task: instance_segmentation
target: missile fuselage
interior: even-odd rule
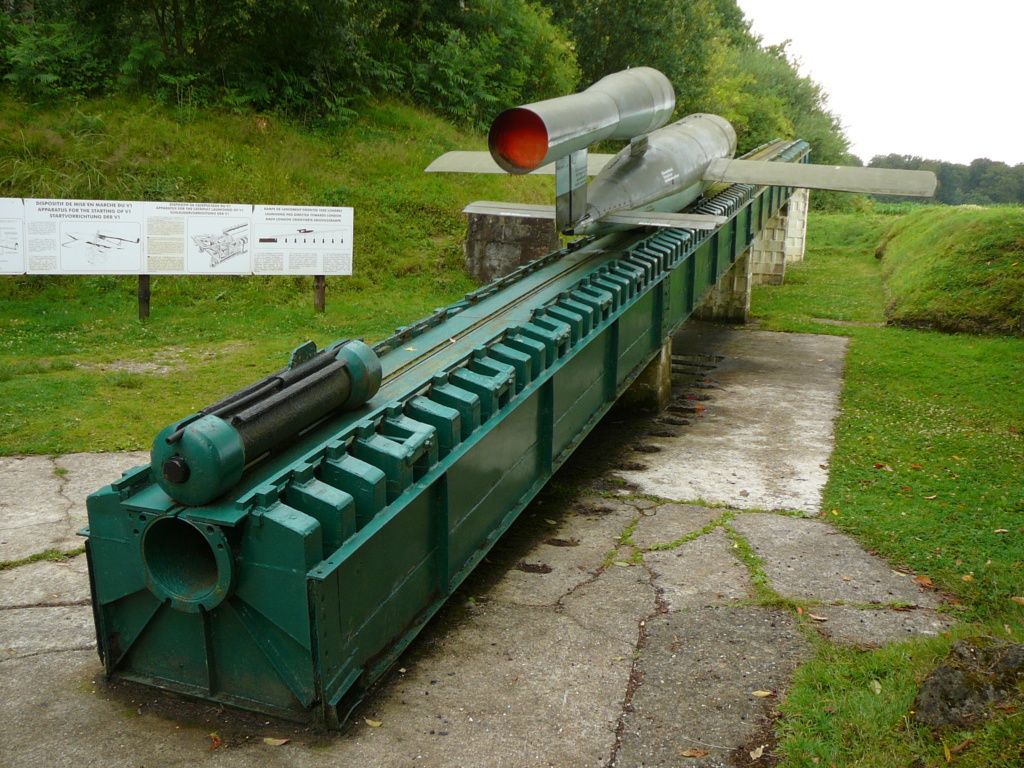
[[[460,160],[448,162],[449,154],[432,163],[428,171],[534,173],[555,173],[555,206],[530,211],[535,216],[554,219],[557,230],[573,235],[592,235],[644,226],[709,230],[721,225],[720,216],[680,213],[715,183],[735,183],[931,197],[937,184],[934,173],[840,166],[790,165],[735,158],[737,143],[735,131],[726,118],[711,114],[695,113],[666,126],[674,107],[674,90],[665,76],[653,68],[641,67],[606,76],[582,92],[505,110],[493,121],[488,138],[490,159],[486,162]],[[631,144],[614,156],[588,156],[588,147],[605,139],[629,139]],[[465,210],[503,213],[502,203],[479,201]]]
[[[640,141],[621,150],[588,187],[586,214],[573,230],[574,234],[584,235],[599,234],[629,227],[600,221],[609,214],[624,211],[648,211],[671,212],[680,210],[696,200],[711,184],[703,179],[708,167],[716,159],[733,157],[736,150],[736,135],[732,126],[726,119],[716,115],[697,113],[689,116],[649,134]]]

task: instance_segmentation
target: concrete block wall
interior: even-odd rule
[[[786,207],[785,259],[786,263],[803,261],[806,244],[806,233],[809,204],[809,189],[796,189],[792,195]]]
[[[751,264],[750,271],[752,284],[782,284],[784,280],[786,257],[786,243],[787,221],[785,206],[756,236],[749,250]]]
[[[751,264],[749,248],[736,261],[729,270],[719,281],[708,296],[695,310],[692,315],[694,319],[733,324],[744,324],[749,321],[750,307]]]
[[[802,261],[804,256],[809,196],[808,190],[796,190],[790,200],[756,237],[751,246],[735,263],[693,314],[695,319],[734,324],[745,324],[750,319],[750,286],[756,284],[783,284],[787,262]]]

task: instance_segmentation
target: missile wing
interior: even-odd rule
[[[934,194],[937,184],[936,175],[929,171],[910,171],[850,166],[832,166],[808,164],[789,164],[722,158],[711,162],[703,178],[710,182],[745,183],[762,185],[839,191],[929,197]]]
[[[487,174],[505,174],[509,173],[496,162],[489,151],[451,151],[438,157],[426,168],[425,172],[472,173]],[[595,153],[587,153],[587,175],[592,177],[598,175],[615,156],[611,154]],[[556,175],[556,163],[552,162],[530,171],[528,175]]]

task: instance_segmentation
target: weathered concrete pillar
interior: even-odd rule
[[[749,321],[750,303],[751,268],[750,249],[747,249],[738,259],[712,290],[705,300],[697,307],[693,314],[695,319],[732,324],[744,324]]]
[[[751,284],[768,284],[779,285],[784,282],[786,255],[785,249],[786,243],[787,221],[786,209],[784,206],[766,225],[753,240],[749,250],[751,262]]]
[[[619,403],[629,408],[645,411],[660,411],[668,405],[672,396],[672,359],[671,354],[672,342],[670,340],[664,344],[659,353],[648,365],[621,397]]]
[[[785,241],[785,259],[786,263],[803,261],[806,245],[806,233],[809,203],[809,189],[797,189],[793,193],[786,207],[787,211]]]
[[[487,214],[469,214],[468,229],[464,247],[466,271],[485,284],[510,273],[520,266],[561,248],[559,237],[550,220],[529,217]]]

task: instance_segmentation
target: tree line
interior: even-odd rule
[[[1010,166],[1003,162],[982,158],[975,159],[968,165],[926,159],[916,156],[891,154],[884,156],[876,156],[869,162],[870,167],[916,170],[932,170],[939,181],[934,200],[950,205],[963,205],[1024,204],[1024,164]],[[881,197],[886,201],[900,198]]]
[[[465,125],[482,128],[505,107],[570,93],[611,72],[631,66],[653,66],[665,72],[676,86],[680,114],[704,110],[726,116],[737,128],[741,152],[777,137],[808,139],[819,163],[853,162],[838,119],[828,110],[821,86],[800,75],[785,46],[766,46],[754,35],[735,0],[258,0],[0,0],[0,72],[5,88],[31,100],[75,98],[114,93],[138,93],[173,104],[275,112],[316,120],[353,118],[368,101],[383,97],[407,98]]]

